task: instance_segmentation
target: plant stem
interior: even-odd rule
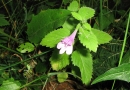
[[[5,33],[0,29],[0,34],[4,35],[4,36],[8,37],[18,43],[19,41],[16,39]]]
[[[1,47],[9,51],[19,54],[22,54],[18,52],[9,48],[4,46],[0,44],[0,48]]]
[[[103,16],[102,9],[102,0],[100,0],[100,23],[99,21],[100,25],[100,29],[102,30],[102,23],[103,25],[102,18],[102,14]]]
[[[22,63],[34,58],[35,58],[47,53],[48,52],[50,51],[45,51],[45,52],[38,54],[34,56],[21,61],[13,64],[4,68],[1,68],[0,71],[3,70],[4,70],[11,67],[15,66]]]

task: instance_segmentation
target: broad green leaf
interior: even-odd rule
[[[44,39],[44,36],[53,30],[61,26],[63,25],[61,24],[63,24],[70,13],[70,11],[63,9],[49,9],[45,11],[41,11],[38,15],[33,16],[32,20],[31,21],[28,25],[27,33],[29,41],[32,41],[30,42],[38,44],[42,39],[43,37]]]
[[[91,30],[97,38],[98,42],[98,44],[110,43],[108,42],[113,39],[112,38],[108,33],[107,33],[100,30],[99,30],[92,28]]]
[[[17,51],[19,51],[20,53],[24,53],[31,52],[34,50],[34,45],[31,43],[27,42],[22,44],[17,48],[16,47]]]
[[[84,23],[82,26],[83,28],[88,30],[91,31],[91,25],[88,23]]]
[[[66,37],[69,36],[70,32],[70,31],[63,28],[60,29],[56,30],[55,30],[46,35],[45,38],[43,38],[40,44],[43,46],[44,46],[51,47],[49,48],[55,47],[56,44]]]
[[[77,11],[79,9],[79,5],[77,1],[72,1],[68,7],[67,8],[68,10],[73,11]]]
[[[72,58],[72,62],[75,66],[79,67],[81,74],[82,82],[86,84],[89,84],[91,80],[92,76],[92,68],[93,70],[92,63],[92,57],[90,53],[91,52],[86,51],[88,50],[81,49],[79,46],[80,50],[74,51],[71,58]]]
[[[71,17],[67,19],[63,25],[63,28],[65,28],[71,31],[72,29],[72,32],[75,28],[77,24],[78,23],[80,22],[72,17]]]
[[[95,13],[95,10],[89,7],[81,7],[78,12],[83,19],[83,20],[87,20],[93,17]]]
[[[98,43],[97,38],[93,33],[93,32],[85,30],[84,30],[81,28],[80,27],[79,34],[79,39],[80,41],[83,45],[84,46],[90,50],[91,51],[96,52],[97,51]]]
[[[71,12],[71,13],[74,18],[78,20],[82,20],[82,18],[79,14],[75,12]]]
[[[50,59],[51,64],[52,68],[52,69],[57,71],[62,69],[68,65],[69,65],[70,60],[69,62],[69,56],[68,55],[64,53],[65,54],[59,54],[59,50],[55,50],[52,55]]]
[[[57,76],[58,80],[59,83],[60,81],[60,83],[65,81],[68,77],[68,74],[64,72],[63,73],[59,73]]]
[[[2,14],[0,14],[0,26],[10,25],[8,24],[10,23],[6,20],[4,15]]]
[[[19,90],[19,89],[21,85],[19,81],[16,81],[12,78],[8,79],[10,80],[3,81],[3,84],[0,86],[0,90]]]
[[[130,82],[130,63],[125,63],[123,64],[118,67],[113,68],[109,70],[95,79],[92,83],[92,84],[96,84],[96,83],[108,80],[120,80],[128,82]]]

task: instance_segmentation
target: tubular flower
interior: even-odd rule
[[[66,54],[70,55],[72,53],[73,49],[73,44],[77,31],[76,29],[71,35],[67,37],[60,41],[57,45],[57,49],[60,49],[59,54],[64,54],[62,53],[66,52]]]

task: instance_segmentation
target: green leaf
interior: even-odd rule
[[[0,26],[10,25],[9,24],[9,23],[5,18],[3,14],[0,14]]]
[[[45,38],[43,38],[40,44],[43,46],[44,46],[51,47],[49,48],[55,47],[56,44],[66,37],[69,36],[70,32],[70,31],[63,28],[60,29],[56,30],[55,30],[45,36]]]
[[[32,20],[31,21],[28,25],[28,27],[27,31],[29,42],[30,40],[33,44],[34,43],[38,44],[42,39],[43,37],[44,39],[44,36],[53,30],[61,26],[63,25],[61,24],[63,24],[70,13],[70,11],[63,9],[49,9],[45,11],[41,11],[38,15],[33,16]]]
[[[77,24],[78,23],[80,22],[72,17],[71,17],[69,18],[68,18],[62,26],[64,27],[62,28],[65,28],[71,31],[72,29],[72,32],[75,28]]]
[[[91,80],[92,76],[92,68],[93,70],[92,63],[92,57],[90,53],[91,52],[86,51],[88,50],[81,49],[81,48],[80,46],[80,50],[74,51],[71,58],[72,58],[72,62],[75,66],[79,67],[81,74],[82,82],[86,84],[89,84]]]
[[[82,26],[83,28],[88,30],[91,31],[91,25],[88,23],[84,23]]]
[[[73,11],[77,11],[79,7],[79,5],[77,1],[72,1],[68,7],[67,8],[68,10]]]
[[[96,52],[97,51],[98,43],[97,38],[93,33],[93,32],[85,30],[84,31],[81,27],[79,30],[79,38],[80,42],[84,45],[82,46],[86,46],[86,48],[87,48],[91,51]]]
[[[63,73],[59,73],[57,76],[58,80],[59,83],[60,81],[60,83],[65,81],[68,77],[68,74],[64,72]]]
[[[72,16],[76,19],[78,20],[82,20],[82,17],[80,16],[81,15],[75,12],[71,12]]]
[[[32,52],[34,49],[34,45],[31,43],[27,42],[22,44],[17,48],[16,47],[17,51],[18,51],[22,53]]]
[[[81,7],[78,12],[83,19],[86,20],[87,20],[93,17],[95,13],[95,10],[89,7]]]
[[[15,81],[13,80],[15,79],[11,78],[8,80],[2,82],[4,83],[0,86],[0,90],[18,90],[18,87],[19,89],[21,85],[19,81]]]
[[[50,59],[51,64],[52,68],[52,69],[57,71],[62,69],[68,65],[69,65],[70,61],[69,63],[69,56],[68,55],[64,53],[65,54],[59,54],[59,50],[55,50],[52,55]]]
[[[92,84],[96,84],[96,83],[108,80],[120,80],[128,82],[130,82],[130,63],[125,63],[123,64],[118,67],[113,68],[109,70],[95,79],[92,83]]]
[[[98,43],[99,44],[109,43],[110,40],[112,40],[112,37],[107,33],[100,30],[98,30],[93,28],[91,29],[95,36],[97,37]]]

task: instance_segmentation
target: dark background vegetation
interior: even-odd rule
[[[16,49],[20,43],[28,41],[28,37],[26,33],[27,27],[27,23],[29,23],[32,17],[32,16],[37,14],[42,10],[53,9],[57,9],[62,8],[66,9],[69,4],[72,0],[66,0],[67,2],[66,3],[61,0],[1,0],[0,3],[0,14],[4,14],[6,18],[7,21],[9,21],[9,25],[0,27],[4,30],[4,32],[18,40],[19,40],[19,42],[15,42],[10,39],[5,37],[4,35],[0,35],[1,40],[0,41],[1,45],[13,49],[11,50],[16,50]],[[109,10],[105,13],[112,13],[113,16],[114,14],[114,21],[109,23],[103,30],[104,31],[110,34],[113,38],[113,39],[110,44],[100,45],[96,54],[95,53],[93,54],[94,62],[94,69],[93,76],[92,80],[93,80],[98,76],[102,74],[106,71],[113,67],[116,67],[118,64],[118,62],[122,46],[124,36],[128,17],[128,13],[130,10],[130,0],[103,0],[103,9]],[[34,68],[32,69],[33,73],[29,74],[28,72],[24,71],[24,64],[20,64],[16,66],[9,68],[4,71],[0,71],[0,73],[2,77],[0,80],[0,84],[2,84],[2,82],[10,77],[12,77],[21,82],[24,83],[28,81],[29,82],[36,78],[37,75],[39,75],[44,72],[45,73],[51,72],[50,69],[50,65],[47,59],[49,59],[51,52],[50,52],[41,57],[35,59],[38,65]],[[8,67],[6,66],[16,63],[14,62],[19,62],[21,57],[13,52],[9,50],[6,48],[0,47],[0,67]],[[90,85],[86,86],[81,83],[82,82],[78,80],[72,76],[70,76],[69,80],[75,81],[76,83],[80,83],[79,86],[88,89],[111,89],[113,81],[105,81],[94,85]],[[93,27],[96,20],[96,17],[98,17],[100,12],[100,0],[80,0],[80,5],[82,6],[84,5],[92,8],[95,9],[96,13],[91,24]],[[130,84],[126,82],[120,81],[116,81],[115,85],[115,89],[128,89],[130,88]],[[48,48],[39,46],[39,48],[37,48],[35,52],[28,54],[24,54],[23,59],[25,59],[29,57],[29,55],[33,55],[37,53],[38,53],[39,49],[40,51],[50,49]],[[125,54],[129,49],[130,41],[130,33],[129,31],[125,50]],[[36,90],[33,88],[38,88],[42,86],[43,85],[39,82],[37,83],[40,84],[35,87],[31,86],[29,90]],[[30,63],[35,66],[34,61]],[[39,68],[43,68],[43,70],[39,70]],[[77,85],[73,87],[77,88]],[[41,65],[44,61],[44,66],[43,64]],[[25,74],[27,78],[24,77]],[[107,18],[110,19],[111,17]],[[14,70],[11,69],[16,69]]]

